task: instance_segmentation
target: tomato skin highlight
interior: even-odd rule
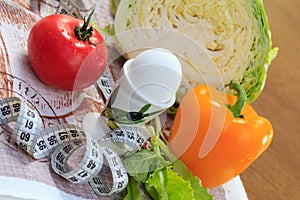
[[[194,88],[185,96],[181,102],[172,125],[168,145],[171,150],[179,159],[183,161],[190,171],[201,180],[203,186],[210,188],[219,186],[229,181],[241,173],[252,163],[259,157],[259,155],[267,149],[271,142],[273,137],[273,129],[271,123],[265,118],[258,116],[254,109],[247,103],[241,113],[245,118],[235,118],[232,113],[225,105],[234,105],[237,99],[236,97],[230,94],[220,96],[214,94],[218,92],[213,88],[206,86],[199,86]],[[203,157],[200,157],[199,154],[205,138],[208,134],[208,128],[217,126],[220,122],[223,127],[219,129],[220,133],[217,141],[209,153]],[[193,138],[188,141],[189,136]]]
[[[103,72],[107,64],[108,57],[107,48],[104,39],[98,31],[94,29],[93,33],[88,42],[77,39],[74,32],[74,28],[79,25],[82,26],[84,22],[80,20],[67,15],[55,14],[54,15],[50,15],[42,19],[34,25],[29,34],[27,48],[30,61],[34,71],[41,81],[48,85],[58,89],[70,91],[83,89],[91,85],[96,82]]]

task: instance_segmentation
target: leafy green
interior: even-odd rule
[[[110,1],[111,5],[110,6],[112,14],[115,15],[117,10],[117,8],[121,0],[112,0]]]
[[[94,28],[100,33],[108,37],[113,36],[115,35],[115,31],[114,26],[113,24],[109,24],[102,28],[98,26],[95,22],[92,22],[90,23],[93,28]]]
[[[124,167],[130,176],[129,184],[127,188],[127,193],[126,200],[146,200],[150,198],[156,200],[173,200],[187,199],[190,200],[212,200],[212,196],[208,193],[207,189],[202,187],[199,179],[191,174],[185,165],[181,161],[176,159],[165,143],[161,138],[161,127],[159,119],[156,116],[155,120],[156,132],[152,126],[148,126],[148,131],[151,138],[151,142],[152,148],[140,150],[139,152],[132,154],[127,154],[123,160]]]
[[[124,199],[125,200],[151,200],[152,198],[146,193],[146,189],[143,189],[142,185],[132,177],[129,177],[129,182],[127,188],[127,194]]]
[[[178,160],[177,159],[174,163],[174,169],[184,180],[189,181],[193,189],[194,193],[195,199],[207,200],[211,200],[213,199],[212,195],[209,194],[207,189],[202,187],[200,179],[192,175],[192,174],[184,164],[182,161]]]
[[[145,149],[142,150],[136,153],[126,157],[123,161],[126,171],[138,181],[145,182],[148,178],[149,173],[151,173],[156,170],[162,168],[171,164],[170,162],[163,159],[160,155],[155,152]]]
[[[184,180],[176,173],[170,168],[165,168],[161,170],[155,170],[154,172],[151,176],[147,181],[146,183],[149,184],[149,187],[153,187],[157,191],[158,199],[180,200],[184,200],[188,199],[190,200],[195,199],[193,189],[191,186],[190,182]]]
[[[139,112],[141,113],[145,113],[151,106],[151,104],[147,104],[141,108]]]
[[[125,198],[123,199],[126,200],[142,200],[142,196],[140,192],[139,191],[138,186],[138,182],[136,181],[131,177],[129,177],[129,182],[127,188],[127,194]]]

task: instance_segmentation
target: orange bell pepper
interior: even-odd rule
[[[191,172],[201,180],[204,187],[215,187],[225,183],[238,175],[246,169],[271,143],[273,136],[273,129],[271,123],[265,118],[258,116],[254,109],[248,104],[246,104],[246,95],[244,89],[238,84],[233,82],[229,85],[233,89],[237,91],[238,97],[231,94],[223,94],[216,90],[215,88],[203,85],[194,88],[185,96],[180,104],[171,129],[168,145],[171,150],[178,158],[182,160]]]

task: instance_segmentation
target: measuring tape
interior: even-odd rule
[[[22,101],[17,97],[10,97],[0,100],[0,124],[2,125],[15,122],[12,135],[15,142],[25,151],[30,154],[33,158],[38,159],[46,157],[51,155],[51,165],[55,173],[56,173],[73,183],[84,183],[88,182],[96,194],[101,195],[110,195],[121,191],[126,188],[128,181],[128,177],[120,157],[117,153],[105,145],[110,142],[117,143],[122,143],[131,147],[129,152],[135,152],[141,149],[144,144],[148,139],[148,134],[144,129],[137,127],[120,127],[112,131],[103,137],[100,141],[96,141],[90,136],[85,134],[81,127],[69,124],[60,124],[44,129],[42,120],[36,110],[29,108],[26,103]],[[105,163],[109,167],[112,175],[112,186],[109,188],[102,179],[100,173]],[[74,153],[81,148],[85,148],[85,152],[79,164],[72,168],[68,162]]]
[[[120,192],[125,189],[128,183],[128,176],[121,159],[117,153],[108,146],[114,143],[121,143],[129,146],[125,149],[133,153],[141,149],[148,139],[148,134],[144,129],[137,127],[119,127],[106,134],[100,141],[96,141],[92,137],[85,133],[81,127],[69,124],[58,124],[45,128],[42,119],[37,111],[28,106],[26,102],[17,97],[11,97],[0,99],[0,125],[4,125],[9,124],[13,126],[12,137],[15,143],[22,149],[28,153],[35,159],[39,159],[51,156],[51,166],[53,171],[73,184],[88,183],[97,195],[109,195]],[[97,85],[103,94],[103,98],[108,99],[112,90],[114,83],[113,79],[108,68],[107,68],[97,82]],[[79,7],[69,0],[61,0],[56,13],[70,15],[77,18],[83,19]],[[111,180],[103,180],[101,173],[104,167],[109,167],[111,174]],[[85,150],[79,162],[74,166],[70,165],[71,159],[76,157],[79,150]]]
[[[74,5],[74,3],[72,1],[68,0],[60,0],[60,3],[57,9],[56,13],[59,14],[64,14],[72,16],[76,18],[83,19],[83,18],[79,10],[80,10],[78,6]]]
[[[101,91],[104,96],[105,99],[108,99],[111,94],[114,83],[113,78],[110,72],[108,66],[103,72],[101,76],[97,81],[97,85]]]

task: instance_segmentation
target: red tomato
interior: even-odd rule
[[[84,21],[65,15],[55,14],[46,17],[42,19],[34,25],[30,32],[28,40],[28,54],[32,67],[34,71],[41,81],[48,85],[58,89],[70,91],[73,90],[79,90],[89,86],[96,82],[101,75],[107,64],[108,57],[107,48],[103,38],[97,30],[91,31],[91,36],[83,40],[77,38],[74,31],[75,27],[83,27]],[[86,27],[87,30],[90,27]]]

